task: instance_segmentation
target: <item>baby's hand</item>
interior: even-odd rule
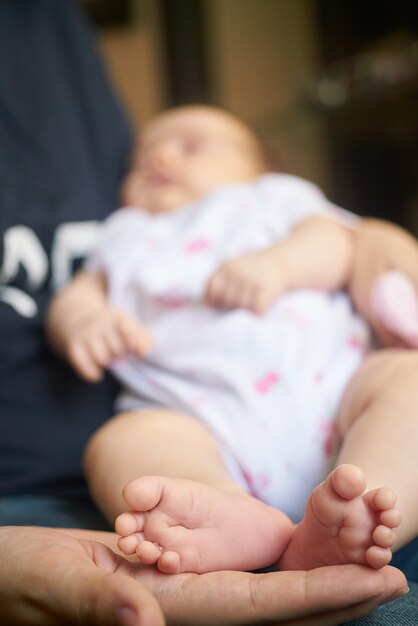
[[[285,289],[284,273],[281,268],[278,247],[272,247],[260,252],[246,255],[224,262],[209,280],[205,295],[206,302],[211,306],[222,309],[244,308],[250,310],[259,315],[263,315],[272,303]]]
[[[66,348],[67,358],[80,376],[89,382],[97,382],[101,380],[105,368],[115,359],[130,353],[144,356],[150,351],[152,339],[149,331],[131,316],[123,311],[109,307],[103,313],[79,323],[73,331],[68,341]]]

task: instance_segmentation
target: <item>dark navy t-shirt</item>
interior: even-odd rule
[[[81,466],[82,450],[90,434],[111,415],[116,386],[110,379],[99,385],[83,383],[69,367],[51,355],[44,341],[43,319],[53,288],[65,282],[91,246],[97,221],[102,219],[115,207],[121,178],[124,172],[131,144],[130,127],[109,86],[102,66],[92,45],[92,34],[74,0],[1,0],[0,5],[0,495],[37,492],[74,496],[85,492]]]

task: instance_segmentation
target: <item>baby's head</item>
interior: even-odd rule
[[[163,213],[197,200],[218,187],[228,184],[249,181],[266,172],[267,168],[261,144],[255,133],[242,122],[224,110],[204,105],[191,105],[177,108],[159,114],[148,123],[142,132],[134,158],[133,167],[126,180],[122,192],[122,201],[125,206],[134,206],[142,208],[152,213]]]

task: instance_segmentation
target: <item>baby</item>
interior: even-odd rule
[[[276,563],[283,569],[301,569],[351,562],[379,568],[390,562],[391,549],[409,541],[418,531],[418,493],[411,497],[410,476],[416,474],[418,434],[414,393],[407,393],[416,384],[397,366],[398,352],[369,355],[369,327],[354,313],[345,291],[352,267],[355,239],[362,221],[334,207],[314,185],[293,176],[269,173],[259,140],[247,126],[225,111],[205,106],[189,106],[162,113],[145,128],[123,190],[123,207],[105,222],[95,254],[80,274],[55,298],[49,314],[48,333],[53,345],[86,380],[97,381],[108,366],[125,385],[118,403],[119,415],[95,434],[86,452],[86,471],[94,497],[108,518],[116,521],[120,549],[167,573],[257,569]],[[376,288],[375,305],[384,322],[402,337],[403,327],[386,294],[394,287],[383,280]],[[401,274],[388,277],[415,306],[415,293]],[[413,310],[405,339],[412,343],[418,338]],[[406,435],[411,439],[400,461],[392,450]],[[406,521],[395,534],[401,511]]]

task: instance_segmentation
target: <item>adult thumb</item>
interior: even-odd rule
[[[66,580],[57,581],[55,588],[55,596],[58,608],[57,612],[70,624],[83,626],[164,626],[165,622],[162,612],[156,599],[141,583],[126,575],[118,572],[106,572],[98,568],[93,564],[85,564],[81,567],[78,565],[73,573],[67,572]]]
[[[117,573],[107,573],[98,577],[96,572],[88,593],[88,602],[79,608],[86,610],[86,615],[82,622],[88,624],[98,624],[105,626],[164,626],[165,622],[162,612],[155,597],[140,583],[125,575]]]

